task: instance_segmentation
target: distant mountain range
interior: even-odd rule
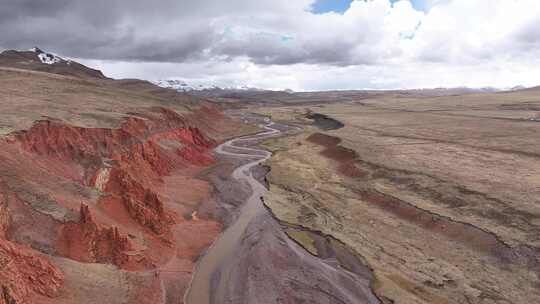
[[[181,80],[160,80],[151,82],[163,88],[168,88],[183,92],[189,93],[194,95],[205,96],[222,97],[230,95],[251,95],[263,93],[281,93],[294,94],[295,92],[291,90],[269,90],[260,88],[252,87],[246,85],[231,87],[222,87],[214,85],[193,85]],[[507,88],[484,87],[478,88],[463,87],[445,88],[407,89],[385,90],[336,90],[336,92],[352,92],[356,91],[375,92],[399,92],[403,94],[434,95],[440,96],[481,93],[493,93],[503,91],[515,91],[527,89],[528,88],[520,85],[515,87]]]
[[[246,85],[231,87],[221,87],[214,85],[192,85],[182,80],[159,80],[157,81],[153,81],[153,83],[161,87],[174,89],[181,92],[202,91],[211,91],[215,90],[224,91],[265,91],[267,90],[251,87]]]
[[[213,85],[190,85],[188,82],[180,80],[161,80],[152,82],[160,87],[172,89],[189,94],[194,96],[207,98],[216,102],[233,103],[257,105],[281,105],[285,104],[294,105],[303,105],[311,103],[347,102],[385,96],[405,97],[410,98],[433,97],[452,96],[472,94],[484,94],[508,91],[531,90],[521,85],[504,89],[491,87],[475,88],[463,87],[445,88],[408,89],[386,90],[344,90],[301,92],[295,92],[291,90],[284,90],[280,91],[268,90],[246,86],[230,87],[221,87]]]

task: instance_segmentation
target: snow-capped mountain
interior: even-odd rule
[[[161,87],[174,89],[181,92],[197,91],[211,89],[218,89],[220,88],[216,86],[198,85],[190,85],[185,82],[181,80],[159,80],[157,81],[153,81],[153,83]]]
[[[90,68],[70,59],[65,59],[52,53],[44,51],[37,47],[26,50],[5,50],[0,53],[0,66],[45,72],[64,75],[68,76],[98,78],[104,79],[106,78],[101,71]]]
[[[202,84],[196,85],[192,85],[182,80],[160,80],[156,81],[153,81],[153,83],[161,87],[174,89],[180,92],[203,91],[264,91],[263,89],[255,88],[244,85],[240,86],[230,87],[221,87],[214,85],[206,85]]]

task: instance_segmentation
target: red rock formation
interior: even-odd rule
[[[178,154],[183,158],[191,163],[202,166],[207,166],[213,163],[214,161],[212,157],[206,154],[201,152],[201,149],[196,146],[187,146],[178,150]]]
[[[207,139],[201,132],[198,128],[187,127],[189,128],[179,129],[178,130],[178,135],[181,140],[185,143],[189,143],[203,148],[209,148],[212,146],[213,142]]]
[[[138,269],[152,267],[151,263],[139,254],[129,254],[133,247],[127,236],[121,235],[117,227],[101,228],[95,221],[87,205],[82,204],[80,210],[80,218],[79,222],[69,222],[63,225],[61,229],[60,235],[57,247],[61,255],[76,260],[84,262],[93,262],[113,264],[126,269]]]
[[[0,238],[0,304],[17,304],[30,303],[28,300],[35,294],[51,297],[57,296],[64,281],[64,275],[48,261],[34,251],[27,247],[17,245],[4,239]]]
[[[36,123],[31,129],[16,136],[16,141],[20,142],[23,148],[32,152],[75,162],[86,168],[86,176],[82,178],[88,184],[116,196],[118,203],[123,204],[133,218],[139,223],[159,235],[166,234],[173,223],[172,217],[165,209],[158,196],[151,190],[154,183],[185,162],[201,165],[210,165],[214,160],[207,154],[207,150],[215,144],[212,140],[206,138],[198,128],[188,126],[185,118],[171,110],[156,108],[153,112],[144,114],[142,118],[131,117],[125,121],[119,129],[84,128],[67,125],[59,122],[43,121]],[[175,149],[164,147],[159,143],[164,140],[173,141],[180,146]],[[110,162],[112,167],[102,168],[103,162]],[[212,115],[217,115],[210,110],[206,110]]]
[[[143,226],[148,228],[155,233],[159,235],[166,234],[170,226],[173,222],[171,215],[166,212],[164,207],[158,196],[153,191],[146,187],[130,173],[130,170],[122,170],[122,167],[118,169],[115,168],[111,171],[109,179],[104,190],[114,195],[114,196],[119,203],[123,204],[133,219]]]
[[[29,247],[18,245],[6,239],[5,230],[7,229],[9,217],[2,192],[0,195],[0,304],[17,304],[30,303],[29,299],[36,294],[51,297],[57,296],[64,281],[64,276],[58,269],[43,257]]]
[[[17,135],[16,140],[21,143],[25,149],[39,154],[53,156],[78,162],[84,161],[86,164],[89,160],[97,161],[100,156],[105,156],[107,152],[115,150],[128,141],[130,135],[123,130],[87,128],[74,127],[60,122],[48,121],[39,121],[30,129]]]
[[[192,211],[193,206],[173,206],[174,192],[163,193],[164,177],[190,165],[209,165],[214,161],[208,150],[217,143],[204,135],[221,133],[215,122],[223,118],[220,113],[210,108],[200,110],[200,113],[180,115],[170,110],[158,108],[129,118],[118,129],[84,128],[70,125],[57,121],[40,121],[27,131],[14,133],[2,140],[9,148],[4,154],[0,153],[0,163],[11,171],[13,189],[0,189],[0,202],[4,191],[28,191],[30,199],[44,199],[53,207],[54,219],[24,203],[18,212],[33,220],[24,223],[25,230],[17,230],[17,225],[8,222],[0,203],[0,304],[31,303],[34,296],[55,296],[62,285],[63,275],[43,256],[31,249],[8,241],[3,231],[15,232],[20,239],[39,244],[61,256],[85,263],[100,263],[113,264],[125,270],[145,270],[163,267],[173,271],[189,271],[194,258],[201,254],[218,234],[221,226],[213,220],[185,221],[180,215],[184,209]],[[80,206],[80,220],[64,222],[60,218],[67,209],[69,214],[89,192],[97,205]],[[47,217],[50,223],[45,234],[32,232],[32,221],[39,225],[38,217]],[[162,296],[161,279],[155,279],[156,293]],[[83,187],[95,187],[101,194],[100,198],[93,198],[93,191]],[[32,189],[17,186],[19,181],[27,180]],[[173,283],[175,291],[178,278],[174,275]],[[140,303],[140,298],[134,297],[132,303]],[[151,296],[147,302],[151,303],[156,296]],[[189,281],[189,274],[181,280]],[[140,293],[148,293],[146,287]],[[110,227],[112,221],[117,227]],[[53,181],[46,182],[51,176]]]
[[[5,195],[4,193],[0,192],[0,238],[6,237],[5,236],[5,232],[7,229],[9,222],[9,216],[7,210],[7,206],[6,202]]]
[[[22,143],[25,149],[39,154],[59,157],[64,159],[68,159],[88,165],[93,161],[98,161],[104,158],[129,158],[140,163],[145,161],[160,175],[167,174],[171,160],[166,158],[158,143],[162,138],[175,139],[180,143],[187,145],[193,145],[206,149],[210,148],[215,142],[206,138],[198,128],[187,126],[184,118],[172,111],[163,109],[162,112],[166,114],[159,115],[152,120],[136,118],[128,118],[119,129],[84,128],[72,126],[60,122],[48,121],[39,121],[28,131],[19,133],[15,140]]]

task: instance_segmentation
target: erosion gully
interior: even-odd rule
[[[215,149],[216,153],[224,156],[244,159],[248,162],[236,168],[230,177],[238,182],[248,184],[251,189],[251,194],[247,200],[242,206],[235,221],[227,228],[199,260],[190,285],[184,296],[184,304],[210,304],[215,302],[216,297],[226,294],[227,284],[233,283],[226,278],[230,278],[235,264],[231,262],[234,258],[250,223],[262,214],[269,213],[263,204],[261,198],[267,190],[253,175],[251,169],[265,161],[271,157],[271,153],[261,149],[246,147],[265,139],[283,134],[278,125],[265,118],[264,132],[230,140],[220,145]],[[373,300],[361,303],[379,303],[372,295]],[[218,273],[219,280],[215,280]]]

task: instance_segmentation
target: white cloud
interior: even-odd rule
[[[427,4],[432,8],[426,12],[415,11],[409,1],[400,1],[391,6],[388,0],[355,0],[345,13],[313,14],[307,9],[313,1],[304,0],[300,2],[280,0],[262,10],[246,9],[238,14],[221,14],[210,20],[200,19],[198,25],[208,24],[214,36],[209,41],[201,40],[204,57],[177,63],[140,63],[92,61],[114,77],[179,78],[189,81],[213,83],[226,86],[242,84],[270,88],[291,88],[296,90],[460,86],[492,86],[535,85],[540,83],[540,8],[537,0],[432,0]]]

